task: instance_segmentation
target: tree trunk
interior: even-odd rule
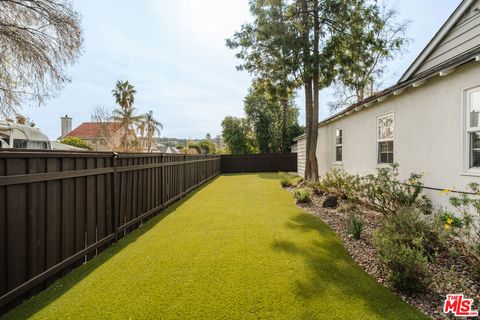
[[[318,171],[318,163],[316,155],[317,142],[318,138],[318,130],[319,108],[319,83],[320,79],[319,70],[319,46],[320,26],[318,8],[318,0],[314,0],[314,27],[313,50],[313,95],[312,118],[311,136],[311,140],[308,151],[308,155],[311,165],[311,177],[314,181],[318,181],[319,176]]]
[[[302,35],[303,49],[303,65],[305,97],[306,125],[305,133],[306,135],[306,155],[305,172],[304,177],[307,179],[311,178],[311,163],[309,155],[310,145],[311,147],[312,117],[312,81],[310,61],[310,44],[309,35],[310,27],[309,20],[308,7],[307,0],[301,0],[302,14],[302,22],[304,30]]]

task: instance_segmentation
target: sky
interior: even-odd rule
[[[102,106],[112,110],[115,106],[111,92],[117,80],[127,80],[135,86],[137,92],[135,106],[140,114],[152,110],[164,128],[160,136],[183,138],[204,138],[208,132],[213,136],[221,134],[221,121],[226,115],[243,117],[243,98],[247,93],[251,78],[247,73],[236,71],[235,66],[239,64],[233,51],[225,47],[225,41],[244,23],[251,20],[248,9],[248,0],[73,0],[73,6],[81,14],[84,40],[83,54],[75,64],[66,69],[71,80],[57,96],[39,107],[25,106],[20,112],[28,117],[53,140],[60,136],[60,117],[66,115],[73,117],[73,127],[90,120],[95,106]],[[387,0],[388,4],[399,11],[399,19],[411,21],[406,35],[412,40],[404,55],[388,63],[386,86],[394,84],[458,5],[461,0]],[[321,92],[320,118],[329,116],[327,104],[332,98],[329,89]],[[299,121],[303,125],[305,121],[302,97],[300,93],[297,102],[301,111]]]

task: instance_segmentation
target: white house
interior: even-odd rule
[[[411,172],[424,173],[423,182],[426,187],[455,190],[465,190],[466,185],[473,181],[480,181],[480,0],[464,0],[396,84],[324,120],[319,125],[317,153],[320,175],[334,168],[361,175],[370,173],[378,167],[394,162],[399,164],[400,174],[405,177]],[[305,136],[299,136],[291,151],[298,153],[298,173],[303,176],[305,164]],[[428,191],[427,194],[437,203],[445,203],[445,195],[439,195],[438,191]]]

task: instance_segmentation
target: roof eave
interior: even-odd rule
[[[427,58],[448,33],[458,20],[473,3],[473,0],[463,0],[460,4],[450,16],[420,54],[402,76],[399,81],[399,83],[409,80]]]

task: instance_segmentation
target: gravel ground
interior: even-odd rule
[[[480,291],[480,284],[470,276],[471,272],[470,267],[457,260],[447,256],[441,256],[436,259],[435,263],[428,265],[432,275],[432,282],[426,293],[407,293],[395,291],[402,299],[420,309],[427,315],[435,319],[444,319],[451,318],[442,313],[443,303],[446,293],[463,293],[466,297],[474,299],[476,304],[475,308],[479,309]],[[368,273],[384,286],[389,287],[386,271],[382,268],[382,264],[375,254],[373,239],[374,232],[382,218],[382,214],[366,209],[362,210],[363,218],[365,222],[360,240],[356,240],[347,234],[348,213],[339,212],[335,209],[322,208],[323,196],[313,195],[311,204],[299,204],[303,209],[312,214],[319,217],[333,229],[340,236],[353,259]]]

